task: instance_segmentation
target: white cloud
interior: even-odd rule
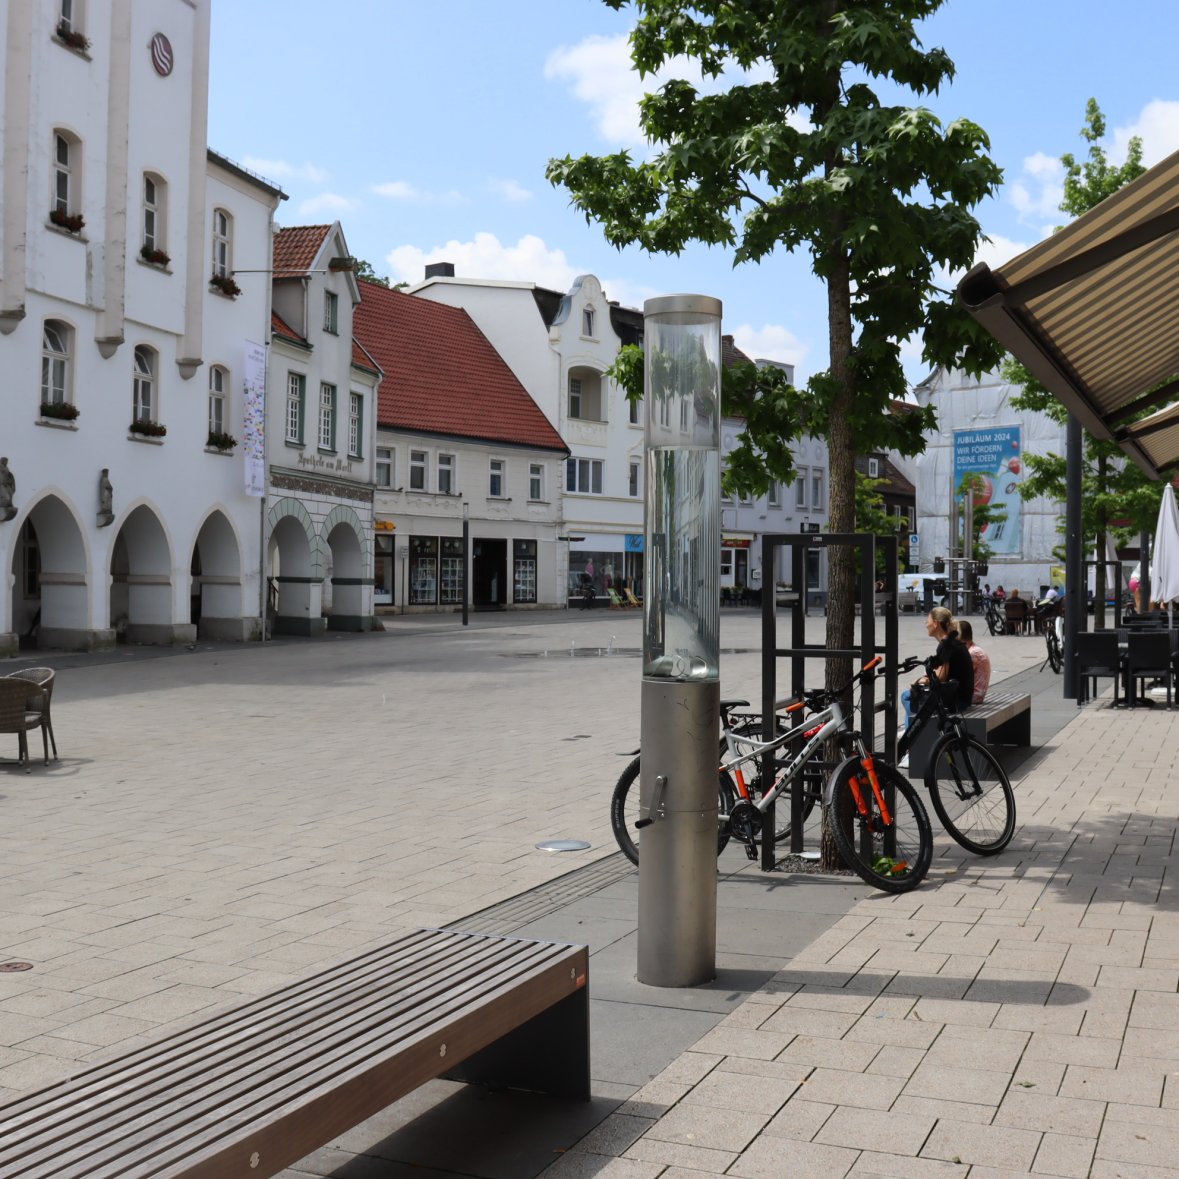
[[[1024,159],[1020,176],[1007,187],[1008,195],[1022,222],[1040,221],[1044,218],[1063,215],[1059,213],[1059,205],[1063,198],[1064,168],[1059,159],[1038,152]]]
[[[512,179],[499,179],[493,178],[488,181],[488,188],[506,202],[511,203],[520,203],[532,199],[533,193]]]
[[[356,201],[338,194],[328,192],[302,201],[298,206],[298,215],[303,218],[320,215],[326,213],[335,217],[352,211],[358,206]]]
[[[765,324],[756,328],[749,324],[743,324],[734,328],[732,332],[737,346],[752,359],[764,359],[780,361],[801,367],[808,352],[808,347],[784,326],[776,324]]]
[[[638,103],[645,93],[655,92],[673,77],[691,82],[702,93],[716,93],[737,81],[755,82],[768,79],[772,73],[767,65],[757,64],[747,72],[734,67],[717,78],[703,78],[697,63],[685,57],[673,58],[654,73],[641,78],[632,65],[628,35],[622,34],[614,37],[593,35],[572,46],[561,46],[548,55],[544,69],[545,78],[566,83],[574,96],[590,108],[592,118],[602,139],[616,145],[635,147],[645,145],[647,141],[640,127]],[[804,117],[791,115],[788,121],[802,130],[810,126]]]
[[[975,264],[986,262],[992,269],[1006,264],[1030,248],[1034,243],[1021,242],[997,233],[991,233],[981,242],[974,259]],[[960,273],[954,281],[962,277]]]
[[[428,250],[411,245],[398,246],[384,256],[395,281],[419,282],[423,278],[425,265],[432,262],[452,262],[458,277],[536,282],[540,285],[564,291],[568,289],[580,271],[571,264],[562,250],[549,248],[542,239],[534,235],[524,235],[514,245],[501,243],[493,233],[482,232],[476,234],[473,240],[462,242],[454,240]]]
[[[1179,102],[1155,99],[1143,108],[1135,122],[1129,126],[1115,129],[1110,154],[1112,162],[1120,163],[1125,160],[1129,139],[1137,135],[1142,139],[1144,164],[1149,167],[1179,149]]]
[[[371,190],[375,194],[399,200],[415,200],[420,198],[418,191],[406,181],[398,180],[371,185]]]
[[[258,157],[246,156],[242,162],[244,167],[258,174],[273,180],[282,181],[299,180],[318,185],[325,183],[329,175],[327,171],[308,162],[297,166],[285,161],[264,159]]]

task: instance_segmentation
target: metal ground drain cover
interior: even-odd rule
[[[579,851],[589,849],[592,845],[587,841],[571,839],[556,839],[541,842],[535,845],[537,850],[553,852]]]

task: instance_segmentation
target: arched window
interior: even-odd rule
[[[67,324],[56,320],[46,320],[43,329],[43,340],[40,396],[42,405],[62,405],[70,400],[71,386],[71,356],[72,332]]]
[[[133,421],[149,422],[155,420],[156,406],[155,388],[157,365],[157,354],[152,348],[142,345],[136,347],[134,351],[133,404]]]
[[[230,278],[232,265],[232,219],[229,213],[221,208],[214,208],[213,213],[212,246],[212,275],[217,278]]]
[[[215,365],[210,367],[209,374],[208,429],[210,434],[221,434],[226,432],[227,413],[226,409],[227,391],[229,387],[228,371],[223,367]]]

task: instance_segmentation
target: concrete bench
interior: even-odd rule
[[[1026,747],[1031,745],[1031,696],[1025,693],[1013,692],[990,692],[984,703],[963,709],[962,713],[968,734],[984,745],[1001,744]],[[933,747],[942,736],[934,719],[918,734],[910,750],[909,775],[923,778]]]
[[[101,1179],[224,1179],[231,1176],[273,1176],[427,1081],[441,1076],[502,1086],[530,1088],[589,1100],[588,950],[579,946],[440,930],[417,930],[378,949],[244,1004],[0,1108],[0,1174],[7,1179],[46,1177]]]

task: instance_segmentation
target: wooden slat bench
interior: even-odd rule
[[[586,947],[441,930],[418,930],[338,966],[220,1013],[194,1026],[0,1108],[0,1174],[6,1179],[139,1179],[169,1177],[200,1179],[272,1176],[429,1080],[443,1076],[503,1086],[527,1088],[589,1099],[588,954]]]
[[[1029,694],[1014,692],[989,693],[985,702],[962,710],[968,733],[983,744],[1002,744],[1027,747],[1031,745],[1031,698]],[[926,725],[914,742],[910,752],[909,776],[920,778],[924,776],[928,759],[941,735],[935,721]]]

